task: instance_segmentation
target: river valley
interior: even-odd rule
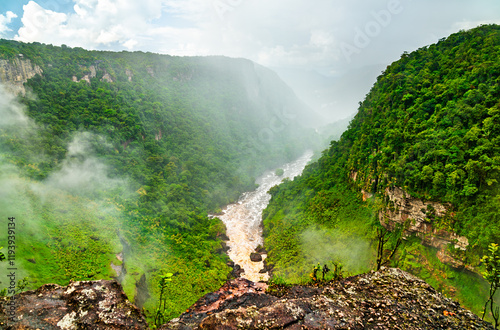
[[[228,205],[223,212],[223,214],[218,216],[226,226],[229,239],[227,243],[229,248],[228,255],[234,263],[240,265],[244,271],[242,277],[255,282],[260,281],[266,281],[270,278],[268,273],[259,273],[264,267],[263,261],[267,255],[262,254],[262,261],[254,262],[250,260],[250,254],[254,252],[259,245],[263,245],[262,228],[262,212],[269,203],[271,196],[268,192],[270,188],[280,183],[283,179],[287,178],[292,179],[296,176],[301,174],[304,168],[311,159],[313,152],[309,151],[294,161],[286,164],[280,167],[284,172],[282,176],[277,176],[274,171],[267,171],[255,181],[259,185],[256,190],[242,194],[238,203]]]

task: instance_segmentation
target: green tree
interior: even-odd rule
[[[378,226],[376,230],[377,230],[377,237],[376,235],[377,243],[377,258],[376,260],[377,266],[376,270],[378,271],[383,266],[388,264],[395,254],[398,249],[402,243],[402,230],[398,229],[391,232],[382,226]],[[389,248],[387,245],[392,241]]]
[[[484,278],[490,283],[489,297],[485,304],[482,318],[484,319],[487,309],[489,303],[490,307],[490,311],[495,323],[495,329],[498,329],[499,323],[500,309],[497,305],[495,308],[494,296],[497,290],[500,286],[500,253],[499,244],[491,243],[488,248],[489,254],[484,256],[481,260],[485,265],[486,270],[483,273]]]
[[[160,276],[159,286],[160,288],[160,295],[158,308],[157,308],[155,317],[154,321],[156,326],[158,327],[165,323],[166,319],[165,320],[166,298],[166,290],[168,285],[172,280],[173,273],[167,273],[165,274]]]

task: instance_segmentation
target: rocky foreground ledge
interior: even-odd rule
[[[73,282],[65,287],[54,284],[47,284],[34,291],[26,291],[14,296],[10,299],[0,298],[0,329],[41,329],[45,330],[60,329],[66,330],[95,329],[103,330],[110,329],[124,329],[136,330],[149,329],[146,320],[137,307],[130,303],[123,291],[121,285],[115,281],[99,280],[101,281],[89,281]]]
[[[320,288],[300,286],[279,289],[275,295],[263,292],[267,286],[240,278],[227,283],[218,291],[205,295],[184,314],[164,325],[160,329],[363,329],[494,329],[491,325],[450,299],[444,297],[425,282],[399,269],[384,269],[380,271],[347,278],[341,281],[330,283]],[[92,329],[148,329],[146,321],[138,309],[130,303],[116,281],[97,281],[75,282],[66,287],[51,284],[45,285],[37,290],[24,292],[14,296],[14,300],[7,301],[5,297],[0,300],[0,329],[61,329],[65,330]],[[13,320],[9,320],[12,301],[15,303]]]
[[[479,329],[494,329],[489,323],[483,321],[471,312],[463,308],[456,302],[443,296],[425,282],[399,269],[384,269],[380,271],[347,278],[341,281],[330,283],[321,288],[307,287],[300,286],[286,289],[277,297],[260,291],[250,282],[240,279],[228,283],[218,292],[207,295],[201,299],[186,313],[164,325],[161,329],[305,329]],[[247,290],[243,288],[246,284]]]

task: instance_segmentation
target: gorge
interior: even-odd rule
[[[263,260],[257,261],[252,261],[250,257],[258,247],[263,245],[262,228],[262,211],[267,205],[271,197],[268,193],[269,189],[278,184],[283,180],[290,180],[301,173],[306,164],[309,162],[312,156],[312,152],[308,151],[298,159],[290,163],[285,164],[279,168],[283,170],[282,175],[278,175],[273,171],[268,171],[257,179],[258,188],[253,191],[244,193],[240,198],[237,204],[231,204],[225,207],[223,214],[218,216],[224,223],[227,229],[226,233],[229,239],[227,243],[229,248],[228,255],[234,263],[242,267],[244,271],[241,276],[253,282],[265,281],[269,281],[269,273],[260,271],[265,269]],[[265,259],[266,255],[261,256]]]
[[[137,328],[145,327],[143,316],[152,327],[160,305],[164,328],[183,329],[201,327],[300,328],[403,328],[407,326],[492,328],[466,309],[481,314],[490,286],[479,276],[486,270],[482,257],[491,245],[500,243],[498,203],[500,90],[500,26],[486,25],[454,34],[434,44],[403,55],[383,71],[360,106],[348,129],[310,165],[311,149],[320,149],[323,142],[315,129],[322,119],[304,105],[274,72],[248,60],[219,57],[179,57],[139,52],[113,53],[2,40],[0,79],[15,87],[16,96],[2,90],[0,101],[0,150],[0,220],[18,218],[16,258],[19,280],[25,277],[28,291],[16,294],[18,319],[8,326],[22,328],[27,308],[40,294],[45,307],[55,298],[60,314],[49,319],[43,306],[37,313],[50,326],[70,329],[116,317],[107,314],[116,307],[137,321]],[[386,233],[387,268],[374,273],[378,236]],[[231,279],[231,263],[224,251],[229,247],[229,257],[246,271],[243,276],[253,281],[268,280],[272,291],[243,278]],[[318,264],[338,271],[325,273],[325,281],[311,281],[310,274]],[[259,254],[274,271],[270,280],[261,261],[250,261],[250,255],[260,244]],[[9,299],[3,297],[0,321],[4,323]],[[116,304],[101,296],[99,290],[113,292]],[[285,173],[269,172],[255,181],[264,171],[280,167]],[[88,314],[96,305],[107,309]],[[142,315],[127,299],[141,307]],[[85,288],[72,295],[76,286]]]

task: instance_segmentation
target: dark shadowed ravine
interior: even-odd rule
[[[227,228],[227,236],[230,238],[227,244],[229,248],[228,255],[234,263],[240,265],[244,270],[243,277],[255,282],[263,280],[266,281],[270,278],[267,273],[259,273],[264,267],[263,261],[267,255],[262,255],[262,261],[254,262],[250,260],[250,254],[253,253],[258,246],[263,244],[262,231],[262,212],[269,202],[271,197],[268,193],[269,189],[278,184],[284,179],[288,178],[292,179],[296,176],[301,174],[304,168],[311,159],[313,154],[312,151],[308,151],[296,160],[279,167],[285,171],[282,176],[277,176],[274,171],[267,171],[255,181],[259,186],[255,191],[244,193],[240,198],[238,202],[227,206],[222,215],[217,216],[223,221]]]

